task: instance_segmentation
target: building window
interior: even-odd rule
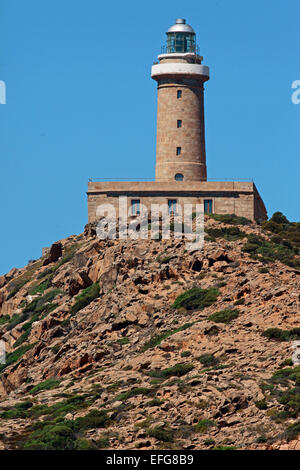
[[[177,99],[183,98],[182,97],[182,90],[177,90]]]
[[[175,180],[178,181],[183,181],[184,177],[184,175],[182,174],[177,173],[175,176]]]
[[[176,154],[177,156],[181,155],[181,147],[177,147],[176,150]]]
[[[213,213],[212,212],[212,200],[204,200],[204,213],[209,214]]]
[[[131,214],[134,216],[140,215],[140,200],[131,200]]]
[[[182,120],[177,120],[177,128],[181,128],[182,126]]]
[[[177,208],[176,209],[177,204],[177,200],[168,200],[168,206],[169,214],[176,214]]]

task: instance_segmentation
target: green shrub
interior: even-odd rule
[[[211,446],[215,444],[215,441],[211,438],[206,439],[204,441],[204,445],[209,446]]]
[[[32,433],[29,439],[25,442],[23,446],[24,450],[74,450],[76,446],[76,438],[69,422],[64,422],[59,424],[45,426],[41,429],[39,429]]]
[[[206,228],[205,231],[207,234],[211,239],[213,241],[218,238],[222,238],[228,241],[234,241],[240,239],[242,239],[246,237],[246,233],[242,231],[237,227],[224,227],[220,228]]]
[[[210,354],[206,354],[201,356],[197,359],[204,365],[202,366],[209,367],[216,366],[219,362],[219,360],[218,359],[214,357],[215,356]]]
[[[174,431],[171,429],[167,427],[157,426],[158,427],[150,428],[148,431],[148,435],[155,438],[160,441],[167,442],[173,442],[174,438]]]
[[[269,269],[265,267],[263,267],[259,269],[259,273],[264,274],[269,273]]]
[[[31,394],[37,393],[43,390],[49,390],[58,387],[61,381],[54,378],[50,378],[33,387],[30,391]]]
[[[109,447],[109,439],[106,437],[102,437],[104,438],[101,438],[97,441],[96,442],[97,447],[100,449]]]
[[[290,330],[282,330],[278,328],[269,328],[261,334],[269,339],[273,339],[279,341],[286,341],[299,340],[300,338],[300,328],[294,328]]]
[[[288,266],[298,269],[300,269],[300,264],[299,260],[294,256],[298,254],[298,248],[294,247],[292,244],[288,243],[279,244],[272,241],[268,241],[261,237],[253,234],[247,235],[248,241],[243,247],[242,251],[249,253],[254,259],[258,259],[264,263],[273,262],[277,260]],[[299,235],[300,237],[300,230]]]
[[[261,399],[263,400],[256,401],[255,404],[258,409],[262,410],[266,410],[268,407],[267,403],[265,399]]]
[[[191,327],[194,323],[187,323],[182,326],[174,330],[169,330],[159,335],[152,337],[149,342],[146,343],[142,349],[141,352],[145,352],[145,351],[158,345],[164,340],[178,332],[183,331]]]
[[[245,303],[245,298],[241,298],[237,300],[234,304],[235,306],[240,305],[244,305]]]
[[[148,395],[151,391],[150,389],[141,387],[142,388],[138,388],[136,387],[129,390],[119,395],[115,398],[115,401],[124,401],[132,397],[139,395]]]
[[[38,285],[37,286],[33,286],[28,292],[28,294],[32,295],[41,294],[47,289],[51,286],[51,282],[49,278]]]
[[[162,405],[164,402],[161,400],[157,398],[153,398],[155,399],[149,401],[145,403],[145,406],[154,407]]]
[[[196,287],[189,290],[177,297],[173,305],[173,308],[184,308],[187,310],[201,310],[213,304],[217,299],[219,292],[217,288],[202,289]]]
[[[202,419],[204,420],[200,420],[195,426],[195,428],[198,432],[202,433],[205,433],[212,427],[216,426],[216,423],[213,421],[206,419]]]
[[[285,431],[283,435],[283,437],[289,441],[297,439],[300,433],[300,421],[297,422],[289,426],[288,427]]]
[[[121,345],[125,345],[129,343],[129,339],[126,337],[124,337],[119,339],[118,338],[117,343],[119,343]]]
[[[19,279],[13,280],[8,284],[7,288],[9,293],[6,299],[7,300],[8,300],[15,296],[24,285],[29,282],[30,279],[28,278],[23,278]]]
[[[24,354],[32,348],[33,348],[35,344],[31,344],[23,346],[22,346],[17,349],[14,351],[6,355],[6,363],[4,364],[0,364],[0,373],[7,367],[13,364],[19,360]]]
[[[0,326],[5,324],[9,322],[10,318],[10,316],[8,315],[4,315],[0,317]]]
[[[252,223],[249,219],[235,215],[236,214],[209,214],[209,217],[226,224],[233,225],[249,225]]]
[[[71,315],[73,315],[85,307],[91,302],[98,297],[99,297],[100,289],[98,281],[82,291],[76,298],[76,303],[72,306],[70,311]]]
[[[107,410],[91,410],[86,416],[77,418],[74,422],[74,429],[77,431],[84,431],[90,429],[98,428],[102,428],[107,426],[110,420],[107,414]]]
[[[76,439],[74,447],[75,447],[75,450],[93,450],[94,447],[92,442],[86,439]]]
[[[171,367],[161,370],[154,370],[149,372],[148,374],[150,377],[163,378],[168,378],[172,376],[175,376],[180,377],[188,373],[195,368],[192,364],[179,363],[181,364],[176,364],[175,366]]]
[[[189,350],[185,351],[182,351],[181,353],[181,357],[187,357],[191,356],[191,351],[187,351]]]
[[[237,450],[237,447],[233,446],[229,446],[219,445],[215,447],[211,450],[223,451],[232,450]]]
[[[217,312],[209,316],[208,319],[216,323],[228,323],[239,316],[239,311],[235,309],[224,309],[224,310]]]

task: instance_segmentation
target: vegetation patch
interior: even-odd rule
[[[300,328],[294,328],[290,330],[282,330],[278,328],[269,328],[261,334],[269,339],[273,339],[277,341],[286,341],[299,340],[300,338]]]
[[[120,394],[113,400],[118,401],[124,401],[132,397],[134,397],[138,395],[148,395],[151,391],[151,389],[146,388],[142,387],[138,388],[139,387],[135,387],[128,391]]]
[[[173,305],[175,309],[183,308],[187,310],[202,310],[207,307],[211,305],[216,301],[220,291],[216,288],[203,289],[196,287],[189,290],[177,297]]]
[[[239,311],[235,309],[224,309],[209,316],[208,319],[216,323],[228,323],[239,316]]]
[[[74,305],[72,306],[70,311],[71,315],[73,315],[88,305],[95,299],[99,297],[100,289],[98,281],[82,291],[79,295],[76,296],[76,301]]]
[[[219,360],[213,355],[209,354],[204,354],[206,355],[203,355],[198,358],[197,358],[201,363],[203,366],[207,367],[211,367],[215,366],[219,364]]]
[[[28,351],[32,348],[33,348],[35,344],[28,344],[30,345],[25,345],[6,355],[6,363],[4,364],[0,364],[0,373],[7,367],[15,363]]]
[[[37,393],[44,390],[50,390],[59,386],[60,382],[60,380],[54,378],[50,378],[33,387],[30,391],[31,394]]]
[[[228,241],[234,241],[240,239],[242,239],[246,237],[246,233],[242,231],[237,227],[223,227],[221,228],[206,228],[205,231],[208,236],[209,236],[211,241],[215,241],[218,238],[222,238]]]
[[[158,345],[164,340],[173,335],[181,331],[183,331],[189,328],[194,325],[195,322],[191,323],[187,323],[182,326],[178,328],[173,330],[169,330],[159,335],[157,335],[151,338],[150,341],[145,344],[141,351],[141,352],[145,352],[145,351]]]
[[[150,428],[148,431],[148,435],[149,437],[153,437],[158,440],[160,441],[167,442],[173,442],[174,438],[174,432],[171,428],[167,427],[157,426],[158,427]]]
[[[300,261],[295,257],[299,252],[298,248],[290,244],[275,243],[274,239],[270,241],[265,240],[264,238],[254,234],[247,235],[248,241],[243,247],[242,251],[249,253],[252,258],[261,261],[265,263],[273,262],[277,260],[288,266],[293,268],[300,269]]]
[[[216,426],[216,423],[213,421],[206,419],[202,419],[204,420],[200,420],[195,426],[195,430],[201,433],[205,433],[211,428]]]
[[[252,222],[248,219],[243,217],[238,216],[234,214],[209,214],[209,217],[214,219],[225,224],[232,225],[251,225]]]
[[[168,368],[161,370],[152,370],[147,374],[151,377],[161,378],[165,379],[174,376],[180,377],[188,373],[195,368],[192,364],[190,364],[180,363]]]

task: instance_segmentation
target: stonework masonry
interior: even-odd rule
[[[205,139],[204,106],[204,83],[209,80],[210,72],[208,66],[202,65],[203,57],[198,54],[195,32],[191,26],[186,24],[185,19],[180,19],[167,31],[167,42],[165,53],[158,55],[158,61],[152,67],[151,76],[157,83],[158,94],[157,113],[157,139],[155,181],[149,182],[90,182],[88,186],[88,222],[97,221],[97,207],[103,204],[111,204],[115,209],[118,217],[119,196],[127,196],[129,207],[132,211],[143,204],[150,211],[151,204],[168,204],[172,212],[173,204],[179,205],[204,203],[207,212],[219,214],[235,214],[252,220],[261,221],[267,218],[266,208],[253,182],[207,182]]]
[[[138,199],[147,209],[150,215],[151,204],[159,204],[168,203],[169,199],[175,199],[179,205],[190,204],[196,205],[206,200],[212,200],[212,212],[219,214],[234,214],[258,221],[265,220],[267,216],[264,204],[253,182],[171,182],[89,182],[87,195],[88,197],[88,221],[93,222],[97,220],[97,206],[104,204],[112,204],[116,211],[118,217],[119,201],[119,196],[127,196],[128,200],[128,210],[130,211],[130,201]]]

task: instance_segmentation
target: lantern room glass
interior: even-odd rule
[[[196,49],[195,38],[195,34],[191,33],[176,32],[174,33],[167,33],[167,53],[185,53],[190,52],[195,53]]]

